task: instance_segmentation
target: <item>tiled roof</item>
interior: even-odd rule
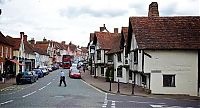
[[[38,53],[43,55],[47,55],[47,49],[49,44],[48,43],[44,43],[43,45],[43,43],[39,43],[39,45],[36,41],[36,44],[34,46],[37,50],[38,48]]]
[[[114,33],[102,32],[95,32],[95,36],[97,43],[99,43],[100,50],[101,49],[111,49],[111,48],[113,44],[111,41],[115,39],[117,36],[118,38],[118,33]]]
[[[30,54],[34,54],[34,48],[26,41],[24,41],[25,52]]]
[[[180,17],[130,17],[129,20],[129,30],[132,30],[135,36],[139,49],[200,49],[200,17],[192,16],[184,16]],[[131,34],[132,33],[129,33],[129,38]],[[129,39],[129,45],[130,43],[130,37]]]
[[[13,38],[10,36],[6,36],[6,39],[10,42],[8,43],[12,43],[13,47],[14,45],[13,50],[19,50],[20,46],[21,40],[20,38]]]
[[[5,45],[13,46],[12,43],[8,42],[10,41],[8,40],[7,39],[0,31],[0,43],[7,44]]]
[[[126,46],[128,43],[128,27],[122,27],[122,29],[121,33],[125,40]]]
[[[76,51],[77,47],[77,46],[71,43],[68,45],[69,49],[73,52]]]
[[[88,51],[87,47],[81,47],[81,49],[83,53],[87,53]]]
[[[109,54],[120,52],[124,50],[122,49],[120,49],[120,44],[121,38],[120,33],[118,36],[114,36],[116,37],[111,40],[110,41],[111,45],[111,49],[106,53]]]

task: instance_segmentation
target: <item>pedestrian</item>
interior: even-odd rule
[[[60,74],[60,83],[59,85],[60,87],[63,81],[65,87],[66,87],[65,76],[65,75],[63,71],[61,71]]]
[[[83,66],[83,70],[85,74],[85,66]]]

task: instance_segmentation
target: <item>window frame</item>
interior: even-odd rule
[[[163,87],[176,87],[176,75],[174,74],[163,74]],[[166,79],[167,78],[169,79]]]
[[[108,57],[108,62],[113,62],[113,55],[109,54]]]
[[[122,58],[121,53],[117,53],[117,56],[118,62],[122,62]]]
[[[101,50],[97,50],[97,60],[101,60]]]
[[[138,50],[136,50],[138,49],[134,50],[134,57],[133,58],[134,64],[138,64]]]
[[[117,70],[117,77],[118,77],[122,78],[123,74],[122,76],[123,71],[122,73],[122,67],[118,67]]]

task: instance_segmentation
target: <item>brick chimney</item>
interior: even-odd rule
[[[47,40],[47,38],[46,40],[44,36],[43,42],[46,42]]]
[[[105,24],[103,24],[103,27],[100,27],[100,32],[101,32],[105,30]]]
[[[149,6],[149,8],[148,17],[159,17],[158,4],[157,2],[152,2]]]
[[[26,41],[27,41],[27,35],[24,35],[23,40]]]
[[[35,41],[33,37],[30,41],[30,44],[34,45],[35,43]]]
[[[114,33],[118,33],[118,28],[114,28]]]
[[[23,36],[24,38],[24,32],[20,32],[20,38],[21,40]]]
[[[62,41],[61,44],[64,45],[65,45],[65,41]]]

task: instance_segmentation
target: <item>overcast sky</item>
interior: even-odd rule
[[[8,35],[15,37],[20,37],[19,33],[23,31],[28,35],[28,39],[34,38],[37,41],[41,41],[44,37],[48,40],[53,40],[59,42],[64,41],[68,44],[71,40],[74,44],[82,46],[86,46],[89,41],[89,35],[95,31],[99,31],[99,27],[105,24],[108,30],[112,33],[114,28],[119,28],[119,32],[122,26],[128,26],[128,20],[130,16],[147,16],[148,12],[148,8],[149,4],[153,1],[157,1],[159,9],[160,16],[200,16],[200,0],[0,0],[0,8],[2,9],[2,13],[0,17],[0,30],[5,36]]]

